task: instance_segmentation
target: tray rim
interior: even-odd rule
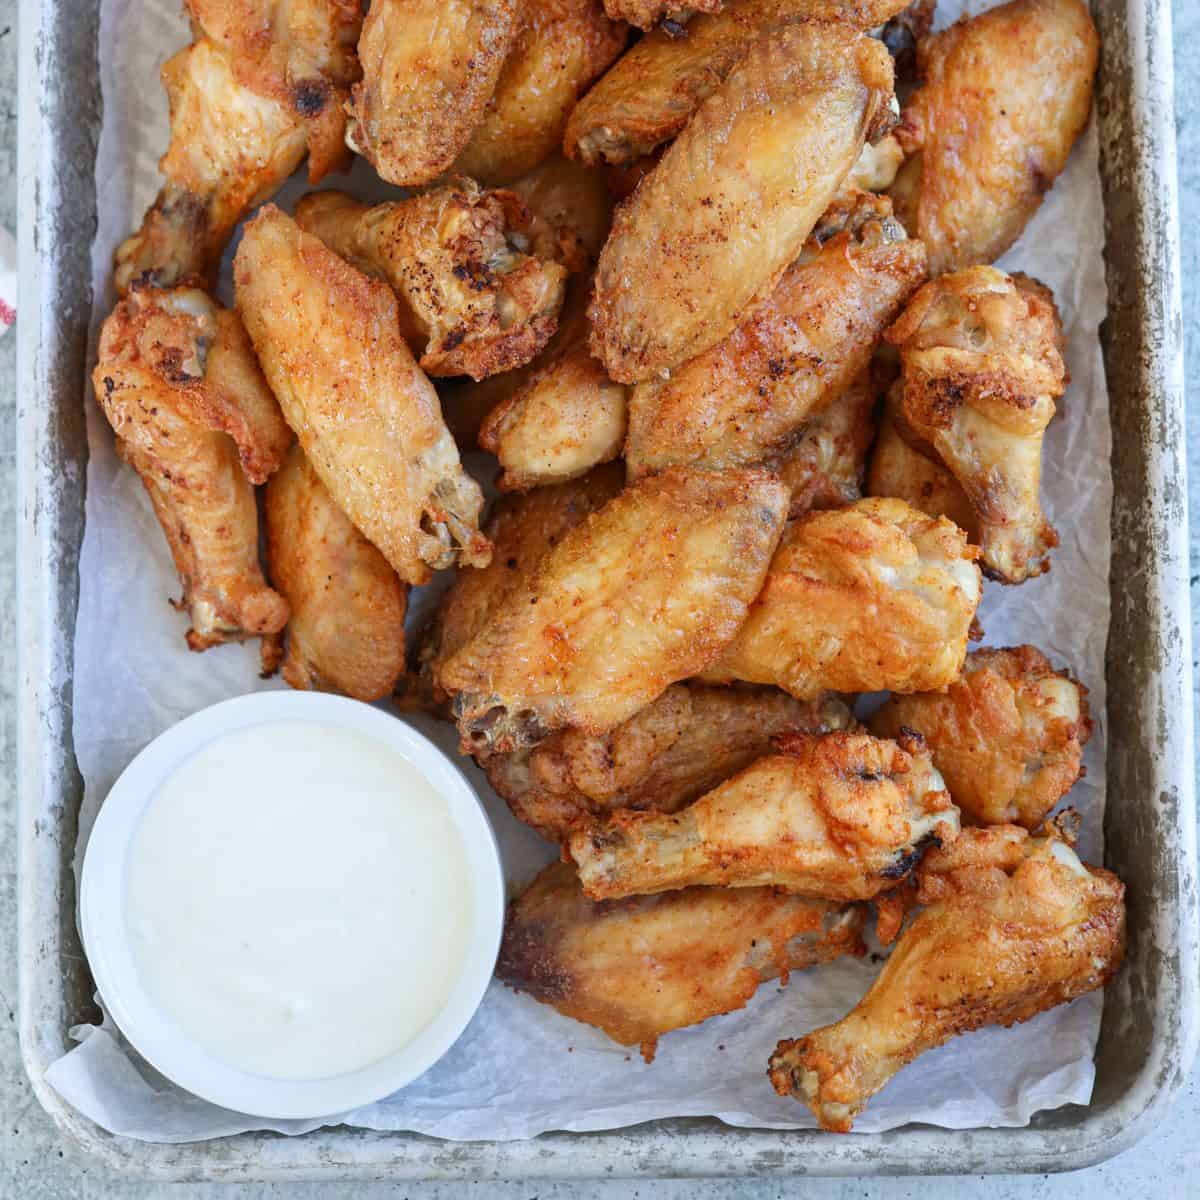
[[[1139,1139],[1182,1084],[1197,1047],[1200,980],[1197,925],[1185,464],[1181,433],[1184,407],[1169,0],[1116,0],[1097,16],[1122,35],[1129,61],[1102,66],[1100,121],[1120,121],[1114,109],[1125,103],[1131,127],[1118,152],[1134,193],[1134,234],[1156,286],[1142,290],[1142,344],[1132,348],[1156,451],[1147,457],[1147,493],[1128,502],[1142,508],[1140,531],[1157,553],[1146,556],[1140,592],[1153,601],[1162,653],[1154,694],[1143,697],[1157,728],[1149,790],[1162,810],[1154,817],[1173,833],[1164,907],[1149,921],[1148,936],[1162,951],[1154,966],[1156,1036],[1150,1054],[1122,1096],[1101,1112],[1075,1106],[1056,1112],[1055,1126],[957,1131],[920,1126],[840,1138],[815,1131],[742,1130],[701,1119],[660,1121],[606,1133],[551,1133],[528,1141],[456,1143],[410,1134],[332,1128],[290,1139],[260,1132],[203,1143],[153,1144],[110,1135],[67,1107],[44,1080],[44,1069],[63,1050],[62,1005],[42,987],[49,976],[71,970],[56,959],[73,937],[74,896],[58,895],[64,844],[73,834],[74,814],[64,795],[77,779],[70,747],[70,633],[63,634],[63,604],[73,613],[78,547],[53,545],[52,533],[82,528],[83,480],[70,478],[82,423],[38,401],[58,387],[78,396],[91,302],[89,257],[65,250],[63,235],[94,218],[94,160],[99,98],[65,90],[61,65],[95,72],[95,51],[79,53],[80,26],[94,28],[97,3],[80,10],[59,0],[21,0],[19,98],[20,293],[18,333],[18,725],[20,1033],[23,1060],[36,1095],[66,1136],[108,1167],[154,1179],[241,1180],[499,1178],[1046,1172],[1080,1168],[1112,1157]],[[1109,234],[1128,231],[1108,212]],[[1106,357],[1129,348],[1105,343]]]

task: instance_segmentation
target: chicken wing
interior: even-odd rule
[[[282,669],[283,679],[295,689],[339,692],[367,702],[388,696],[405,667],[404,625],[408,590],[381,554],[341,512],[298,445],[293,445],[282,467],[267,484],[264,507],[268,570],[272,582],[286,598],[291,610]],[[280,652],[277,647],[264,647],[264,665],[270,668]]]
[[[267,586],[258,559],[258,519],[253,486],[277,469],[292,437],[262,376],[237,314],[220,308],[198,289],[160,290],[142,287],[120,302],[102,326],[93,380],[97,398],[116,435],[118,452],[140,475],[168,542],[184,592],[177,606],[190,612],[189,648],[199,651],[224,642],[278,632],[289,618],[286,601]]]
[[[673,469],[634,484],[562,538],[526,582],[491,615],[486,627],[442,666],[438,683],[452,696],[465,751],[506,752],[530,745],[560,728],[575,727],[595,735],[616,727],[661,694],[670,684],[698,673],[715,660],[740,627],[763,579],[783,527],[788,498],[782,484],[766,471],[711,472]]]
[[[903,7],[904,0],[735,0],[712,13],[700,12],[686,25],[686,37],[669,27],[659,27],[646,35],[618,60],[573,109],[562,140],[566,153],[586,163],[628,164],[651,153],[681,132],[699,106],[719,86],[761,35],[785,24],[807,18],[848,22],[864,29],[881,23]]]
[[[691,463],[716,468],[756,463],[794,438],[805,421],[845,391],[868,366],[876,345],[909,296],[926,277],[922,243],[906,240],[886,198],[855,192],[842,198],[825,214],[818,229],[776,287],[725,339],[663,378],[649,379],[634,386],[629,399],[629,431],[625,455],[632,478],[670,464]]]
[[[561,146],[568,116],[579,97],[620,55],[628,36],[627,26],[607,18],[600,0],[525,0],[524,23],[499,75],[497,85],[480,122],[454,166],[456,170],[492,185],[506,184],[535,168]]]
[[[918,734],[903,733],[898,743],[861,733],[789,734],[778,739],[779,753],[764,757],[679,812],[670,814],[622,810],[572,831],[566,843],[587,896],[601,900],[702,885],[734,887],[772,885],[797,893],[837,901],[866,900],[904,880],[928,845],[954,839],[960,817]]]
[[[1059,539],[1042,512],[1040,494],[1042,438],[1066,385],[1067,371],[1059,350],[1060,327],[1057,312],[1042,286],[982,265],[940,277],[921,289],[886,337],[900,349],[903,385],[898,414],[899,433],[948,468],[968,497],[979,520],[983,567],[990,577],[1016,584],[1049,570],[1048,553]]]
[[[520,31],[523,5],[517,0],[372,0],[358,45],[363,79],[353,87],[347,141],[350,147],[368,159],[384,180],[404,187],[426,184],[450,168],[482,121],[508,55]]]
[[[897,212],[911,234],[926,242],[933,275],[995,260],[1014,243],[1065,166],[1071,149],[1087,123],[1098,56],[1098,37],[1084,0],[1013,0],[919,42],[918,67],[924,83],[907,104],[897,134],[909,157],[893,189]]]
[[[458,562],[481,566],[490,559],[490,545],[477,528],[483,493],[462,469],[454,443],[442,420],[437,396],[401,338],[396,300],[389,288],[357,271],[270,204],[246,226],[234,264],[237,302],[268,380],[309,461],[339,507],[372,542],[406,583],[425,584],[434,570]]]
[[[890,390],[884,406],[867,473],[866,494],[875,497],[890,497],[903,500],[914,508],[932,517],[945,516],[961,528],[973,544],[979,544],[980,524],[970,501],[951,473],[943,466],[911,447],[896,429],[896,417],[904,387],[898,381]]]
[[[491,757],[483,763],[493,788],[505,799],[516,816],[551,841],[563,841],[573,826],[621,808],[674,813],[768,752],[776,735],[824,732],[852,727],[854,721],[845,703],[831,697],[801,703],[776,689],[722,688],[678,683],[611,733],[595,736],[571,729],[554,735],[529,751]]]
[[[950,887],[911,921],[870,990],[847,1016],[800,1039],[781,1041],[770,1060],[769,1076],[777,1092],[806,1102],[824,1129],[848,1133],[856,1116],[901,1067],[950,1038],[989,1025],[1009,1026],[1105,985],[1118,970],[1124,950],[1124,886],[1111,872],[1082,864],[1068,844],[1054,836],[1031,838],[1015,828],[1015,862],[964,870],[960,887]],[[950,847],[949,858],[970,849],[976,835],[993,835],[996,830],[968,830]]]
[[[613,200],[603,175],[556,154],[509,185],[510,190],[517,193],[530,209],[560,233],[560,241],[567,235],[576,240],[594,264],[611,229]]]
[[[401,328],[425,371],[434,376],[465,374],[477,379],[530,362],[555,333],[568,270],[556,260],[558,242],[550,227],[538,221],[513,192],[481,190],[472,180],[461,179],[408,200],[369,206],[339,192],[317,192],[304,197],[296,208],[296,222],[364,273],[387,280],[400,302]]]
[[[650,30],[660,25],[673,36],[679,37],[686,36],[690,29],[689,19],[693,13],[710,13],[720,11],[725,0],[603,0],[605,11],[610,18],[626,22],[643,30]]]
[[[792,896],[772,888],[691,888],[667,895],[601,903],[586,898],[571,867],[556,862],[545,868],[510,906],[496,971],[498,979],[569,1017],[597,1027],[621,1045],[639,1045],[646,1062],[654,1060],[659,1035],[744,1007],[762,982],[847,954],[862,955],[863,908]]]
[[[809,513],[789,526],[746,623],[705,678],[715,681],[739,680],[779,686],[800,698],[812,698],[827,690],[857,694],[887,690],[903,693],[943,689],[959,676],[981,590],[980,572],[974,562],[977,552],[950,521],[926,517],[899,500],[869,498],[844,509]]]
[[[846,25],[800,22],[761,37],[707,100],[633,195],[617,210],[612,233],[601,254],[591,309],[592,349],[614,380],[633,384],[703,353],[729,334],[755,296],[769,294],[835,196],[866,142],[884,132],[891,117],[892,62],[882,45]]]
[[[957,806],[972,820],[986,824],[1015,823],[1035,830],[1082,774],[1082,754],[1092,730],[1085,688],[1064,671],[1055,672],[1046,656],[1029,645],[1008,649],[981,649],[968,654],[961,678],[944,693],[891,698],[871,719],[871,729],[881,736],[896,736],[903,727],[921,732]]]

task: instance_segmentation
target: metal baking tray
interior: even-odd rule
[[[1189,1070],[1197,1042],[1198,940],[1184,419],[1169,0],[1102,0],[1094,5],[1104,44],[1096,110],[1101,131],[1110,303],[1103,344],[1113,411],[1112,621],[1107,660],[1109,703],[1107,862],[1128,884],[1129,953],[1122,973],[1106,992],[1093,1103],[1039,1114],[1026,1128],[953,1131],[916,1125],[869,1136],[736,1129],[702,1118],[654,1122],[616,1132],[548,1135],[509,1143],[453,1143],[415,1135],[334,1128],[291,1139],[263,1132],[186,1145],[153,1145],[110,1135],[68,1108],[44,1080],[44,1069],[68,1048],[67,1029],[92,1013],[92,987],[76,931],[72,866],[81,783],[71,747],[72,652],[87,454],[82,398],[91,300],[89,254],[95,222],[94,168],[100,108],[96,55],[98,0],[21,0],[20,23],[19,579],[20,1033],[25,1065],[39,1099],[66,1135],[107,1165],[158,1179],[248,1180],[778,1175],[1045,1172],[1082,1167],[1118,1154],[1154,1125]]]

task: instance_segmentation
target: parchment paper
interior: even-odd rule
[[[145,1065],[110,1022],[74,1031],[82,1043],[52,1066],[47,1078],[68,1101],[111,1132],[154,1141],[192,1141],[260,1128],[292,1133],[338,1123],[464,1139],[522,1139],[546,1130],[598,1130],[669,1116],[712,1115],[734,1125],[785,1128],[812,1126],[806,1107],[775,1096],[764,1075],[776,1041],[837,1019],[855,1004],[879,968],[868,961],[845,961],[794,975],[786,989],[766,984],[746,1009],[661,1038],[658,1059],[649,1066],[596,1031],[493,983],[474,1021],[454,1049],[421,1079],[379,1104],[319,1121],[273,1121],[232,1113],[187,1095]],[[1105,740],[1104,656],[1108,622],[1110,477],[1108,404],[1097,332],[1106,308],[1096,133],[1092,126],[1022,239],[1000,265],[1029,272],[1053,287],[1065,324],[1072,383],[1046,439],[1043,496],[1061,541],[1049,575],[1012,589],[988,583],[980,613],[988,645],[1034,643],[1087,684],[1097,727],[1086,754],[1087,776],[1069,796],[1085,817],[1081,851],[1093,861],[1101,856]],[[158,733],[203,706],[255,689],[282,686],[258,679],[257,643],[190,654],[182,640],[187,619],[165,603],[179,591],[167,548],[138,478],[114,456],[111,433],[89,393],[88,489],[75,650],[74,741],[86,788],[79,849],[108,787],[132,757]],[[1022,1125],[1038,1110],[1089,1100],[1102,997],[1096,993],[1011,1030],[989,1029],[957,1039],[902,1071],[856,1122],[857,1131],[879,1131],[914,1121],[955,1128]],[[166,100],[156,80],[159,63],[189,40],[178,0],[103,0],[99,53],[105,112],[97,165],[99,219],[93,254],[94,331],[113,304],[110,269],[112,250],[137,224],[160,184],[155,163],[167,141]],[[517,823],[473,768],[471,776],[496,826],[513,891],[554,855],[550,847]],[[990,7],[986,0],[941,0],[940,22]],[[348,186],[367,196],[388,194],[361,162]],[[452,751],[455,738],[448,726],[412,719]],[[307,187],[294,179],[282,193],[285,206]]]

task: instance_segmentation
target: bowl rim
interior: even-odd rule
[[[457,764],[421,732],[392,713],[343,697],[318,693],[266,691],[222,701],[185,718],[151,741],[122,772],[103,802],[88,840],[81,873],[79,912],[82,939],[100,998],[119,1030],[148,1063],[169,1080],[202,1099],[234,1111],[260,1117],[296,1119],[335,1117],[384,1098],[421,1076],[453,1046],[477,1011],[490,982],[500,945],[505,909],[505,886],[500,853],[491,824],[476,793]],[[161,783],[191,755],[225,736],[257,725],[296,722],[337,726],[375,739],[408,760],[446,803],[461,838],[473,886],[471,931],[458,976],[443,1007],[417,1035],[397,1050],[355,1071],[312,1079],[278,1079],[237,1069],[197,1043],[152,999],[137,970],[124,914],[127,861],[133,838]]]

